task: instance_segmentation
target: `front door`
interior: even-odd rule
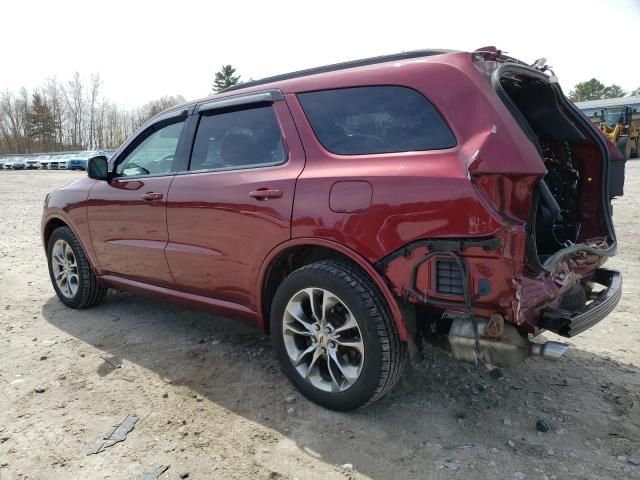
[[[225,101],[223,109],[200,107],[198,124],[188,171],[177,174],[170,188],[167,209],[169,240],[166,250],[166,256],[178,288],[194,293],[245,306],[255,312],[258,273],[262,262],[274,247],[290,238],[290,224],[296,179],[304,167],[304,154],[286,103],[281,97],[273,101],[251,105],[240,99],[237,108]]]
[[[88,218],[92,241],[102,273],[118,275],[147,283],[173,287],[173,280],[164,252],[168,239],[166,219],[166,204],[169,188],[174,177],[174,165],[178,164],[178,149],[185,120],[185,115],[161,120],[142,132],[114,159],[113,178],[110,182],[97,182],[90,192],[88,203]]]

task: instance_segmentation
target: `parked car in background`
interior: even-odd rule
[[[57,164],[57,169],[67,169],[68,167],[68,161],[73,157],[69,156],[66,155],[61,158],[58,159]]]
[[[29,169],[40,169],[41,165],[40,161],[43,157],[45,158],[48,156],[44,155],[40,155],[42,156],[30,157],[25,159],[26,168]]]
[[[46,167],[46,162],[50,159],[52,155],[50,154],[42,154],[44,155],[39,155],[37,158],[37,160],[40,165],[40,169],[45,169]]]
[[[3,162],[2,167],[4,169],[12,169],[17,157],[6,157]]]
[[[67,165],[69,170],[86,170],[87,166],[87,162],[89,157],[76,156],[68,160],[68,165]]]
[[[97,151],[84,151],[75,155],[68,160],[68,169],[73,170],[86,170],[87,164],[88,159],[94,156],[102,154],[101,152]]]
[[[23,157],[19,157],[13,162],[12,167],[13,170],[19,170],[26,169],[27,167],[27,159]]]
[[[50,159],[47,162],[48,169],[52,170],[65,169],[67,168],[67,164],[69,159],[73,157],[76,154],[70,154],[66,153],[64,154],[51,155]]]
[[[495,374],[533,355],[556,361],[569,345],[534,337],[547,329],[569,339],[598,323],[614,309],[622,293],[622,274],[602,266],[617,250],[610,199],[623,194],[624,161],[612,161],[603,135],[564,95],[555,77],[542,65],[531,66],[488,46],[473,52],[429,50],[347,62],[241,84],[205,99],[174,107],[149,120],[108,161],[103,155],[89,159],[88,176],[50,193],[45,200],[41,229],[51,282],[61,302],[71,308],[87,308],[104,300],[108,287],[144,293],[244,319],[270,335],[283,371],[304,396],[328,408],[348,411],[383,397],[400,378],[408,356],[414,363],[423,359],[423,341],[446,347],[456,359],[482,365]]]
[[[39,169],[47,169],[47,163],[49,159],[51,156],[51,154],[41,154],[36,157],[36,159],[39,164]]]

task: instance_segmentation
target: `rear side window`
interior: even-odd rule
[[[455,137],[433,105],[420,93],[410,88],[397,86],[372,86],[310,92],[297,95],[319,142],[330,152],[343,155],[355,155],[445,149],[456,145]]]
[[[189,170],[193,171],[202,170],[225,170],[261,167],[280,164],[286,162],[286,154],[279,126],[274,112],[271,106],[260,107],[221,113],[215,111],[211,114],[203,114],[200,119],[193,148]]]

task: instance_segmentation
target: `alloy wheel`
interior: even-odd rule
[[[70,245],[64,239],[58,239],[55,243],[51,252],[51,263],[54,279],[59,290],[65,297],[72,298],[76,295],[79,285],[79,278],[77,261],[74,253]]]
[[[359,379],[364,363],[364,344],[358,321],[344,303],[335,295],[329,291],[321,288],[305,288],[291,297],[284,312],[282,332],[287,355],[299,374],[314,387],[326,392],[341,392],[351,387]]]

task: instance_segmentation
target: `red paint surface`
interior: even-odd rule
[[[177,175],[172,183],[168,200],[167,223],[169,238],[166,256],[178,289],[243,305],[257,313],[258,295],[256,291],[258,271],[271,250],[290,239],[290,226],[296,181],[305,164],[304,152],[286,105],[281,101],[276,107],[289,158],[286,165],[243,170]],[[260,188],[282,191],[282,197],[262,200],[249,195]]]
[[[330,190],[330,195],[329,202],[331,211],[338,213],[365,213],[369,208],[371,204],[373,193],[372,187],[369,182],[356,180],[357,181],[341,181],[334,183]]]
[[[88,194],[87,209],[87,216],[92,243],[102,272],[121,275],[135,280],[169,286],[173,286],[173,279],[166,260],[164,250],[168,240],[166,221],[166,199],[173,176],[126,180],[124,176],[111,182],[96,182]],[[150,192],[162,193],[165,197],[160,200],[143,200],[142,195]]]

